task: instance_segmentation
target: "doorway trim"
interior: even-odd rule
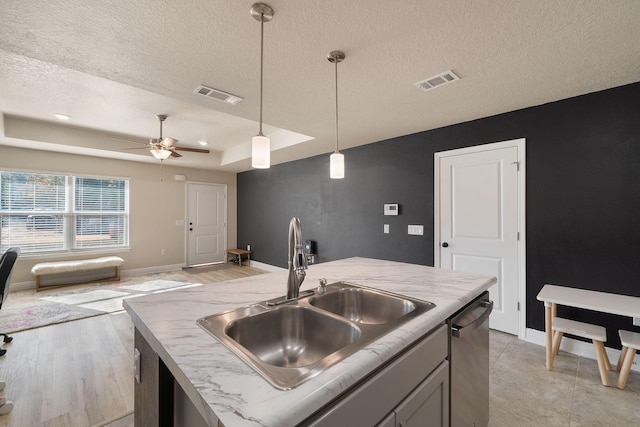
[[[220,183],[196,181],[185,181],[185,206],[184,235],[185,267],[189,267],[189,240],[190,236],[189,229],[189,224],[190,212],[189,208],[190,204],[190,188],[191,184],[211,186],[223,187],[224,191],[224,219],[223,244],[224,246],[223,251],[225,259],[223,259],[222,264],[226,259],[226,252],[228,245],[227,237],[228,239],[228,217],[227,219],[228,211],[228,184],[224,183]],[[217,264],[220,262],[216,262],[212,264]]]
[[[441,264],[440,253],[440,227],[441,223],[440,212],[440,160],[445,157],[468,154],[497,149],[516,147],[518,152],[518,164],[519,170],[517,187],[518,197],[518,226],[519,238],[517,247],[518,271],[518,302],[519,306],[518,327],[518,338],[524,339],[526,334],[526,226],[526,154],[526,138],[516,139],[479,145],[446,151],[434,153],[434,242],[434,266],[439,268]]]

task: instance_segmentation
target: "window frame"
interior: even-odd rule
[[[62,216],[62,249],[27,249],[22,251],[22,257],[53,257],[73,253],[96,253],[129,251],[130,211],[130,177],[124,177],[68,173],[0,168],[1,173],[11,173],[38,175],[47,175],[64,178],[64,211],[39,210],[9,209],[3,210],[0,205],[0,230],[1,230],[4,217],[23,215]],[[76,202],[77,178],[113,181],[120,181],[124,184],[123,193],[124,201],[122,210],[76,210]],[[121,244],[101,245],[89,245],[85,247],[78,245],[77,218],[81,216],[116,216],[122,218],[122,240]],[[21,246],[12,242],[8,246]],[[0,242],[0,247],[4,243]]]

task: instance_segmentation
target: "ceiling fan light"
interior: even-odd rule
[[[270,140],[268,137],[261,135],[257,135],[252,138],[252,167],[259,169],[266,169],[270,167]]]
[[[157,159],[160,160],[164,160],[171,156],[172,152],[173,151],[162,149],[151,149],[150,151],[153,156]]]
[[[337,151],[330,155],[330,179],[343,179],[345,176],[344,155]]]

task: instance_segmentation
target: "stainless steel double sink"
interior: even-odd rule
[[[326,286],[324,292],[308,291],[297,299],[284,302],[280,299],[267,301],[198,319],[196,323],[215,337],[270,382],[274,387],[285,390],[293,388],[310,379],[404,323],[434,307],[432,303],[344,282],[338,282]]]

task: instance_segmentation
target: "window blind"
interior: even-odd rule
[[[76,177],[74,198],[75,234],[74,248],[86,248],[107,247],[124,243],[125,237],[127,186],[127,181],[121,180],[88,178]]]
[[[127,246],[128,224],[128,179],[111,179],[6,171],[0,171],[0,250],[5,251],[8,247],[19,246],[23,253],[33,253],[57,251],[84,250],[96,248]]]

